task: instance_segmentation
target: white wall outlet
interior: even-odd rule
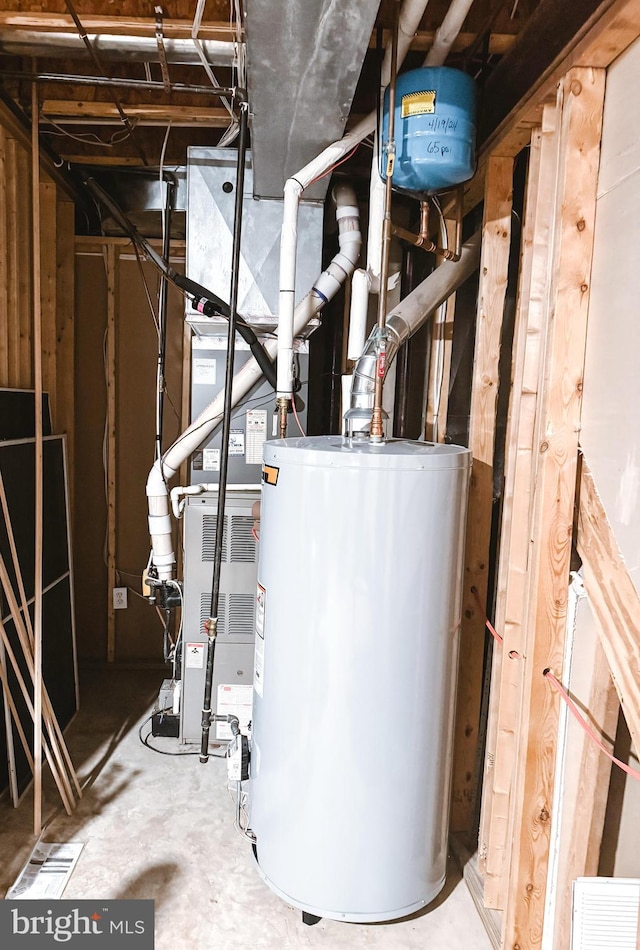
[[[114,609],[123,609],[127,608],[127,587],[113,587],[113,605]]]

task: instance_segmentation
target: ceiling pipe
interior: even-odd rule
[[[400,347],[425,323],[438,308],[479,267],[482,234],[480,228],[462,247],[460,260],[456,262],[446,261],[432,272],[421,284],[397,305],[387,317],[386,368],[387,372]],[[347,434],[367,432],[371,421],[376,378],[377,354],[377,326],[369,336],[362,354],[356,364],[352,378],[350,407],[345,416]]]
[[[168,482],[191,453],[212,435],[222,419],[224,395],[221,391],[154,465],[149,474],[146,489],[149,512],[149,526],[152,548],[152,558],[160,580],[172,580],[175,560],[170,524]],[[360,253],[362,240],[359,225],[359,213],[354,190],[349,184],[341,183],[333,188],[339,234],[339,251],[295,310],[294,334],[298,335],[310,321],[338,291],[346,279],[351,276]],[[250,357],[234,376],[230,406],[235,407],[264,374],[254,357]],[[277,342],[272,339],[265,342],[264,348],[273,359],[277,353]]]
[[[327,173],[365,138],[376,130],[378,110],[374,110],[340,140],[330,145],[285,183],[280,263],[280,294],[278,328],[278,395],[281,425],[285,424],[287,406],[291,399],[293,386],[293,326],[295,307],[295,287],[298,208],[302,193],[310,184]],[[405,58],[429,0],[405,0],[400,11],[397,56],[398,65]],[[391,39],[387,44],[382,69],[383,80],[388,81],[391,71],[391,50],[392,44]]]
[[[60,32],[28,31],[0,28],[0,54],[51,59],[56,58],[88,60],[90,56],[81,38],[77,35]],[[128,35],[86,34],[89,41],[102,60],[113,62],[160,62],[156,38]],[[166,60],[170,65],[201,65],[200,57],[191,39],[170,39],[165,37],[163,42]],[[236,63],[236,51],[234,42],[210,40],[198,40],[210,66],[233,67]]]
[[[443,65],[454,43],[460,32],[474,0],[452,0],[444,18],[434,37],[433,43],[424,61],[426,67],[439,66]]]

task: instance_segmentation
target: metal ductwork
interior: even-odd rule
[[[83,39],[78,34],[59,32],[27,31],[8,29],[0,29],[0,53],[6,55],[49,58],[82,59],[86,60],[90,58]],[[156,38],[127,35],[90,34],[88,38],[99,57],[105,61],[134,62],[160,62],[160,57]],[[178,65],[201,65],[201,59],[192,39],[170,39],[165,37],[162,44],[167,63]],[[198,40],[210,65],[232,67],[236,62],[235,43],[215,40]]]

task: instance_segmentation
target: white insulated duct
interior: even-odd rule
[[[149,529],[152,547],[152,562],[156,568],[160,580],[171,580],[175,558],[172,540],[168,482],[193,451],[210,436],[222,419],[224,395],[221,391],[154,465],[149,474],[146,487],[149,516]],[[337,292],[346,279],[352,274],[359,256],[362,240],[359,225],[359,213],[354,190],[350,185],[338,184],[333,190],[339,234],[339,251],[311,289],[295,309],[293,331],[294,336],[298,335],[308,323]],[[234,377],[232,391],[232,408],[253,388],[263,373],[254,358],[250,357]],[[265,348],[273,360],[277,351],[277,341],[270,340],[265,343]]]
[[[388,332],[386,368],[387,372],[400,346],[414,334],[438,308],[479,266],[482,234],[480,229],[462,246],[460,261],[445,261],[438,267],[413,291],[396,306],[388,316],[385,324]],[[374,328],[355,367],[352,379],[350,407],[345,416],[350,431],[362,430],[370,424],[373,402],[377,356],[377,328]]]
[[[294,290],[295,286],[298,208],[301,194],[314,180],[323,175],[360,143],[365,137],[375,131],[377,122],[377,113],[375,109],[341,139],[330,145],[286,182],[284,192],[283,222],[280,261],[280,294],[278,328],[277,394],[279,398],[291,398],[293,381],[292,369],[293,353]],[[404,60],[429,0],[405,0],[399,15],[398,49],[397,58],[399,64]],[[391,63],[391,41],[388,41],[382,68],[382,79],[385,84],[389,82]]]

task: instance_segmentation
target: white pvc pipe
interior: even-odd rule
[[[224,395],[221,391],[154,465],[149,474],[146,487],[149,515],[149,529],[152,547],[152,561],[161,580],[170,580],[173,576],[174,555],[169,508],[169,494],[167,483],[175,474],[179,467],[211,434],[222,419]],[[360,253],[362,240],[359,225],[359,213],[353,187],[341,183],[333,189],[339,233],[339,250],[327,268],[319,277],[314,286],[295,309],[293,335],[297,336],[353,272]],[[250,357],[234,376],[232,388],[232,408],[253,388],[263,373],[254,358]],[[264,348],[273,360],[277,351],[277,341],[267,340]]]
[[[347,360],[357,360],[362,352],[365,343],[368,308],[368,300],[371,287],[371,279],[368,270],[359,268],[355,271],[352,278],[347,351]]]
[[[447,12],[440,26],[436,32],[433,43],[424,61],[424,65],[428,67],[443,65],[451,48],[461,29],[471,6],[474,0],[452,0]]]
[[[280,262],[280,292],[278,326],[277,394],[279,398],[291,398],[293,389],[293,360],[292,355],[295,275],[296,268],[297,228],[298,208],[301,194],[316,178],[320,177],[361,142],[365,137],[375,131],[377,122],[377,113],[375,109],[364,118],[342,139],[330,145],[286,182],[284,192],[284,199]],[[400,13],[397,60],[398,65],[404,60],[429,0],[405,0]],[[382,80],[385,85],[389,82],[391,61],[391,40],[387,43],[382,69]]]

